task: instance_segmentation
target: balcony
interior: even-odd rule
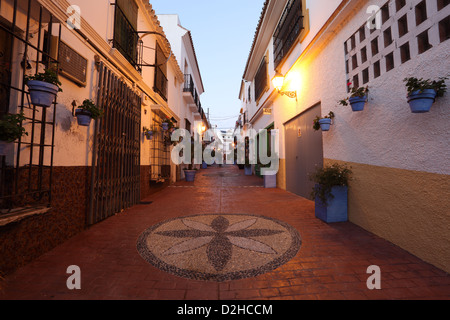
[[[200,101],[200,99],[194,84],[192,76],[189,74],[185,74],[184,77],[185,81],[184,84],[183,93],[183,97],[185,101],[189,106],[192,112],[198,112],[198,108],[201,106]]]
[[[132,24],[127,18],[125,14],[117,4],[115,7],[114,28],[113,47],[117,49],[128,61],[138,72],[142,72],[140,64],[140,57],[138,53],[138,43],[140,46],[143,44],[139,44],[139,37],[135,29]]]
[[[160,68],[161,67],[156,67],[155,70],[155,77],[153,90],[159,94],[165,101],[167,101],[168,85],[168,81],[164,73]]]

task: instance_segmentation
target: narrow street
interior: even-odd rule
[[[140,205],[135,206],[86,230],[1,281],[0,300],[28,299],[51,300],[94,299],[225,300],[240,299],[449,299],[450,279],[446,273],[424,262],[396,246],[350,223],[327,224],[314,217],[314,202],[279,189],[265,189],[261,178],[254,176],[245,176],[244,171],[233,165],[227,165],[222,167],[214,166],[198,171],[195,182],[181,181],[143,200]],[[297,230],[301,239],[301,245],[296,255],[275,268],[254,276],[221,281],[192,279],[161,270],[144,259],[137,250],[138,239],[145,230],[159,223],[182,216],[206,216],[213,214],[242,214],[281,221]],[[380,266],[381,275],[381,290],[369,290],[366,283],[370,275],[366,272],[370,265]],[[67,268],[72,265],[79,266],[81,289],[69,290],[67,284],[68,277]]]

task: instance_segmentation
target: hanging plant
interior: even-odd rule
[[[367,102],[369,90],[368,86],[366,87],[349,87],[353,84],[349,82],[348,84],[350,91],[350,96],[345,99],[339,101],[339,104],[343,106],[347,106],[350,104],[351,107],[354,112],[361,111],[363,110],[366,102]]]
[[[152,140],[153,136],[153,130],[150,129],[146,127],[144,127],[143,130],[144,134],[147,139],[148,140]]]
[[[25,76],[25,81],[29,89],[30,97],[32,104],[37,106],[48,107],[53,103],[58,92],[62,92],[62,89],[60,88],[61,84],[56,73],[52,70],[46,68],[45,72],[36,74],[31,76]]]
[[[8,114],[4,115],[0,121],[0,153],[2,156],[7,145],[22,137],[23,136],[28,134],[21,124],[26,119],[22,111],[21,113],[17,114]]]
[[[78,108],[75,112],[75,114],[77,118],[78,124],[82,126],[89,126],[92,119],[96,120],[97,119],[103,116],[103,110],[96,106],[94,102],[91,100],[87,99],[83,101],[83,103]]]
[[[422,113],[429,112],[433,103],[437,97],[442,97],[446,91],[446,82],[445,84],[446,77],[442,77],[437,80],[423,79],[422,78],[418,79],[414,77],[410,77],[403,80],[406,84],[407,92],[407,97],[410,108],[412,113]]]
[[[316,131],[320,130],[325,131],[329,131],[332,123],[332,121],[335,117],[335,115],[331,110],[330,113],[324,117],[320,118],[322,117],[317,116],[313,121],[313,129]]]

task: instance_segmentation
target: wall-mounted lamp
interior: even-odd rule
[[[272,78],[272,83],[279,93],[279,94],[288,96],[289,98],[293,98],[297,99],[297,91],[281,91],[284,85],[285,78],[282,74],[277,71],[273,79]]]

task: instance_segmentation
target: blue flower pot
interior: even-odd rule
[[[204,161],[202,161],[202,169],[207,169],[207,163]]]
[[[149,131],[145,133],[144,134],[147,140],[152,140],[153,136],[153,131]]]
[[[252,175],[252,166],[250,165],[245,165],[244,168],[245,175]]]
[[[193,182],[195,180],[196,170],[184,170],[185,176],[185,180],[188,182]]]
[[[59,89],[58,86],[42,81],[35,80],[31,80],[26,83],[29,89],[30,97],[32,104],[37,105],[35,106],[49,107],[54,101]]]
[[[169,124],[165,122],[163,123],[162,124],[162,129],[166,131],[167,129],[168,131],[169,125]]]
[[[410,106],[412,113],[422,113],[429,112],[433,103],[434,103],[436,98],[437,92],[433,89],[426,89],[421,92],[422,91],[415,91],[408,95],[408,102]]]
[[[75,115],[77,118],[78,125],[83,126],[89,126],[91,122],[92,119],[91,114],[90,112],[83,109],[76,109],[75,114]]]
[[[331,119],[327,118],[323,119],[321,119],[320,118],[319,123],[321,127],[322,131],[328,131],[330,130],[331,122],[332,122]]]
[[[348,221],[347,207],[348,187],[344,186],[336,186],[331,189],[331,194],[335,197],[331,199],[327,199],[327,205],[323,204],[320,198],[316,195],[315,204],[315,216],[321,220],[327,223],[344,222]],[[315,188],[321,188],[316,183]]]
[[[271,174],[269,175],[264,175],[264,188],[276,188],[276,174]]]
[[[366,96],[362,97],[351,97],[349,98],[349,102],[353,111],[356,112],[365,110],[364,109],[364,108],[367,98]]]

